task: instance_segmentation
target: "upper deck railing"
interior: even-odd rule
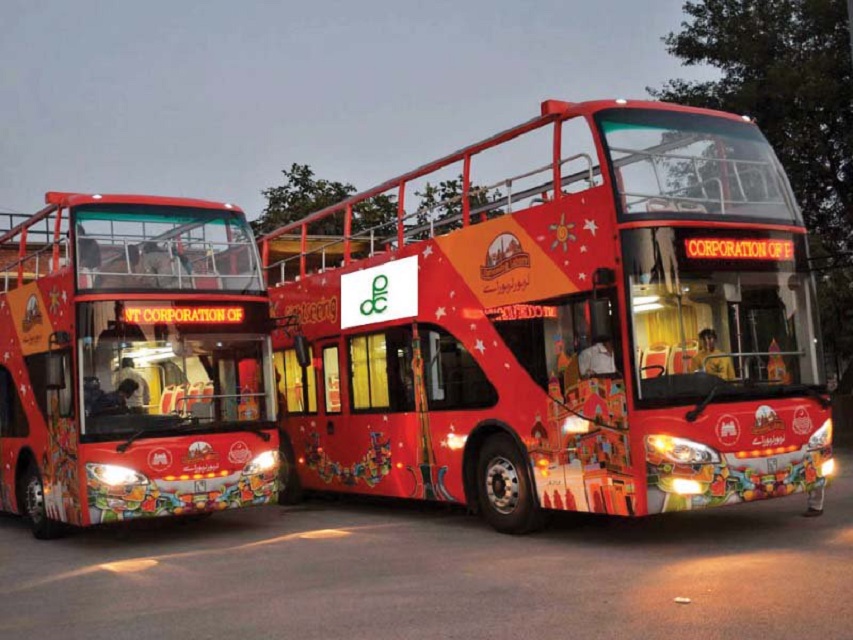
[[[60,208],[54,203],[50,203],[36,214],[5,213],[0,216],[0,272],[5,292],[46,275],[53,273],[70,264],[70,254],[67,217],[63,218]]]
[[[4,214],[0,220],[10,228],[0,232],[0,269],[4,292],[76,264],[78,289],[147,290],[256,292],[264,289],[255,241],[241,211],[229,204],[221,205],[198,200],[133,196],[106,196],[50,192],[45,196],[48,206],[33,215]],[[78,207],[75,230],[71,229],[71,207]]]
[[[589,185],[601,182],[601,169],[590,154],[583,153],[562,157],[561,122],[571,104],[555,100],[542,102],[540,116],[397,177],[271,232],[259,240],[266,277],[271,284],[306,277],[309,260],[321,271],[328,267],[328,255],[342,258],[340,264],[347,265],[355,258],[372,255],[378,250],[394,249],[435,235],[437,231],[469,226],[498,215],[512,213],[514,207],[523,202],[528,206],[546,200],[559,200],[573,184],[585,182]],[[471,159],[481,152],[548,125],[554,125],[551,162],[484,186],[473,186],[471,179]],[[461,195],[407,213],[405,207],[406,185],[458,162],[463,162]],[[397,193],[397,215],[395,220],[382,223],[356,233],[352,231],[354,207],[360,203],[395,189]],[[322,241],[310,242],[309,226],[336,214],[344,214],[343,236]],[[277,260],[272,259],[271,244],[274,240],[297,237],[299,242],[299,253]],[[546,175],[542,183],[514,192],[514,184],[538,175]],[[581,163],[583,168],[567,176],[562,175],[563,166],[575,162]],[[437,218],[436,211],[458,209],[458,213]]]

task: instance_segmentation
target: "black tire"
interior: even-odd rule
[[[297,472],[295,455],[289,441],[282,435],[279,451],[280,455],[279,486],[278,501],[279,505],[292,505],[300,503],[303,498],[303,493]]]
[[[19,489],[19,495],[22,502],[19,506],[23,515],[29,522],[34,537],[41,540],[55,539],[63,535],[64,529],[61,523],[48,518],[44,502],[44,490],[41,476],[37,467],[34,463],[30,463],[22,477]]]
[[[531,532],[544,526],[547,520],[545,515],[537,505],[528,471],[528,465],[517,445],[509,434],[497,434],[488,438],[482,448],[478,459],[477,476],[478,498],[482,515],[487,522],[499,532],[510,534],[522,534]]]

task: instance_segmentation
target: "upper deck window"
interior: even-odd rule
[[[190,290],[194,291],[261,292],[263,287],[256,246],[252,232],[242,213],[224,210],[148,205],[98,204],[74,208],[77,276],[78,289],[119,290]]]
[[[601,112],[597,116],[611,164],[617,198],[623,216],[632,219],[640,217],[754,219],[801,225],[801,218],[783,170],[771,147],[755,125],[717,117],[661,110],[631,109],[614,109]]]

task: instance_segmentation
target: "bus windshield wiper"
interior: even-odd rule
[[[151,434],[153,432],[149,430],[139,430],[130,435],[127,439],[116,447],[116,451],[120,453],[124,453],[130,447],[133,442],[147,434]]]
[[[268,442],[271,438],[270,434],[262,430],[264,428],[259,426],[254,428],[247,426],[243,426],[238,430],[252,433],[260,437],[263,441]]]
[[[145,436],[159,434],[172,431],[172,428],[150,429],[142,429],[133,433],[123,442],[116,447],[117,452],[123,453],[129,449],[133,442]],[[180,428],[173,430],[184,430],[179,427],[186,427],[187,425],[183,420],[177,426]]]
[[[692,410],[688,411],[685,415],[686,420],[689,422],[694,422],[704,410],[715,396],[718,390],[723,386],[721,381],[714,384],[714,385],[706,397]]]
[[[821,407],[825,409],[831,406],[831,401],[814,388],[804,384],[789,384],[778,388],[783,391],[804,392],[809,396],[817,400]]]

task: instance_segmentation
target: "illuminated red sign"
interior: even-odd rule
[[[694,259],[712,259],[787,261],[793,260],[794,254],[794,244],[792,240],[761,239],[694,238],[685,240],[687,257]]]
[[[540,318],[557,318],[557,311],[556,307],[552,307],[539,305],[516,304],[497,307],[485,309],[486,315],[496,322],[520,320]]]
[[[243,307],[235,306],[213,307],[161,307],[125,306],[122,319],[126,322],[141,324],[156,324],[160,323],[173,324],[187,323],[202,324],[233,324],[242,322],[245,317],[245,311]]]

